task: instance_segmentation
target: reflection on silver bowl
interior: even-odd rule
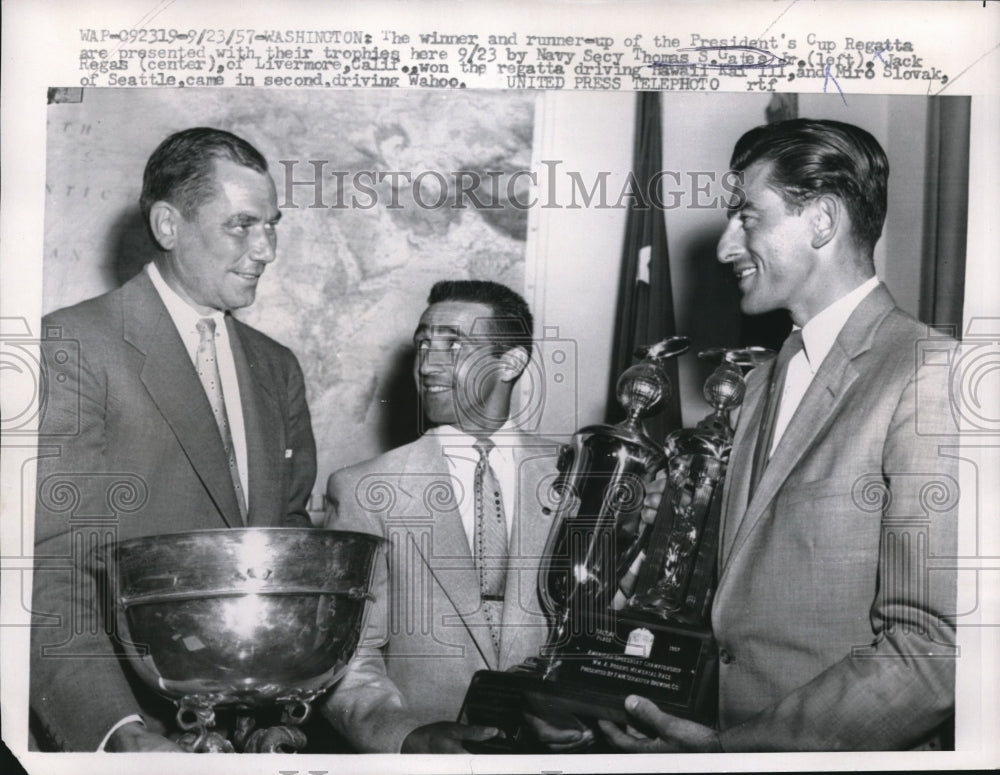
[[[244,528],[159,535],[124,541],[116,545],[113,560],[118,628],[132,665],[148,685],[177,702],[181,710],[225,706],[248,709],[277,704],[305,704],[305,714],[309,703],[338,680],[355,652],[363,628],[376,548],[382,539],[367,534],[306,528]]]

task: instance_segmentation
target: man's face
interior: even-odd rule
[[[789,310],[798,324],[803,324],[799,320],[814,294],[820,277],[811,245],[810,208],[806,207],[798,214],[788,206],[778,193],[768,185],[771,162],[752,164],[744,173],[744,205],[730,210],[728,225],[718,244],[717,257],[720,262],[733,265],[742,296],[741,309],[745,314],[759,314],[781,308]]]
[[[458,301],[446,301],[433,304],[423,313],[414,335],[416,351],[414,374],[424,413],[432,423],[454,425],[467,432],[499,427],[506,418],[507,406],[499,400],[504,390],[501,375],[505,365],[495,346],[489,339],[493,315],[491,307],[483,304]]]
[[[277,208],[275,187],[269,175],[224,159],[214,161],[215,193],[201,204],[189,220],[180,214],[176,219],[176,239],[167,259],[165,275],[177,292],[198,307],[217,310],[237,309],[250,305],[254,300],[258,281],[266,266],[275,259],[276,227],[280,214]]]

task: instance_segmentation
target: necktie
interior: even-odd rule
[[[767,463],[773,443],[775,426],[789,364],[793,357],[803,349],[801,329],[797,329],[787,337],[776,359],[763,420],[754,454],[751,484],[751,495],[756,489]]]
[[[475,563],[479,578],[482,604],[489,625],[494,647],[499,655],[501,636],[500,628],[503,606],[508,551],[506,523],[500,487],[495,473],[489,462],[489,454],[494,446],[493,442],[487,439],[478,441],[473,445],[480,455],[474,474],[475,528]]]
[[[247,507],[234,450],[234,446],[230,429],[216,353],[215,338],[215,321],[210,318],[200,318],[196,325],[200,338],[196,357],[198,374],[206,393],[216,421],[226,455],[240,513],[243,523],[247,524]]]

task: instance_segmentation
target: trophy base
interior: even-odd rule
[[[295,701],[286,703],[281,707],[280,724],[263,727],[258,726],[258,715],[264,719],[275,716],[275,708],[265,709],[237,709],[233,719],[231,709],[223,710],[224,723],[217,728],[217,717],[215,708],[203,702],[191,702],[185,697],[179,702],[176,718],[177,724],[184,732],[170,737],[185,751],[191,753],[294,753],[304,750],[307,744],[307,737],[300,727],[311,715],[311,703],[306,701]]]
[[[633,637],[617,638],[610,632],[574,639],[572,652],[563,651],[555,666],[543,678],[540,659],[511,672],[479,671],[473,677],[461,709],[459,722],[498,727],[500,736],[476,745],[476,753],[542,753],[547,751],[535,738],[523,714],[533,714],[560,728],[573,728],[581,721],[608,720],[622,725],[628,722],[623,700],[632,693],[651,699],[663,712],[713,726],[717,711],[717,649],[709,631],[644,624],[638,629],[626,620],[618,620],[616,631]],[[646,634],[655,631],[651,642],[648,637],[638,639],[647,647],[643,655],[636,655],[636,630]]]

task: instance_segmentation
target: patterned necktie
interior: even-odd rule
[[[243,524],[247,524],[247,506],[236,459],[234,446],[229,424],[216,354],[215,335],[215,321],[210,318],[200,318],[196,325],[200,338],[197,353],[197,371],[210,403],[220,434],[226,455],[240,513]]]
[[[776,359],[763,421],[754,454],[750,495],[755,491],[768,461],[773,444],[775,428],[789,363],[803,348],[801,329],[797,329],[787,337]]]
[[[503,606],[508,552],[506,522],[499,483],[488,459],[494,444],[490,439],[479,440],[473,445],[480,455],[474,474],[475,528],[475,564],[479,576],[482,605],[489,624],[493,643],[498,655],[500,650],[501,632],[500,628]]]

